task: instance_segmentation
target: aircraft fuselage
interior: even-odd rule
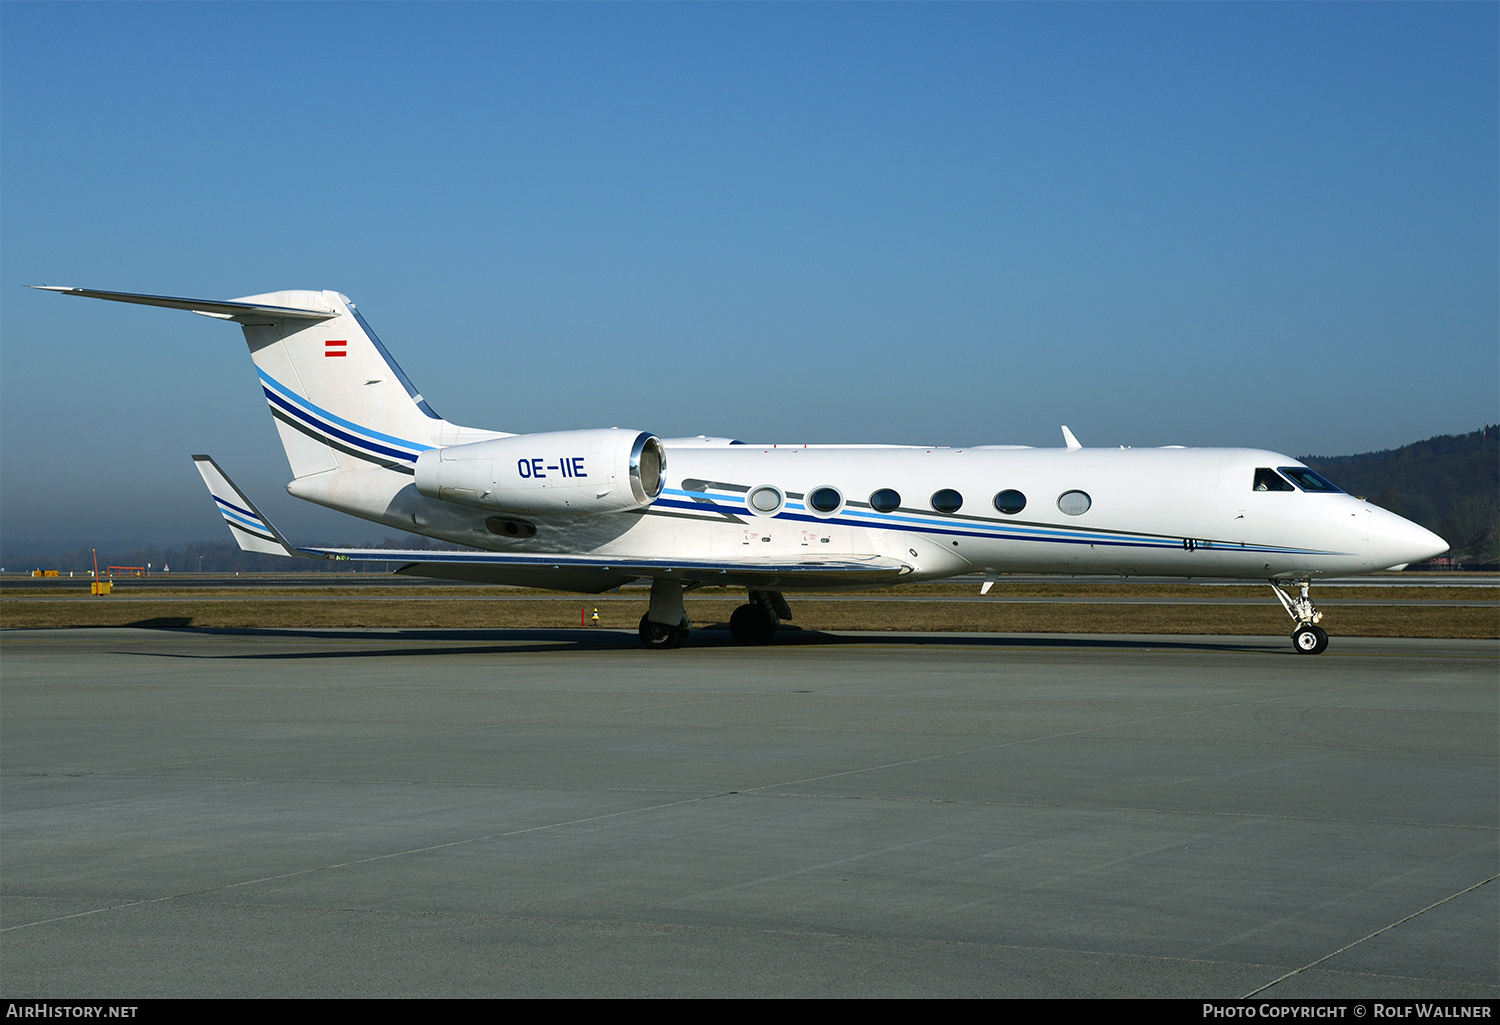
[[[1303,491],[1278,474],[1285,490],[1255,490],[1256,471],[1302,465],[1281,453],[1242,449],[1076,449],[733,445],[677,447],[668,439],[663,493],[644,510],[602,515],[515,516],[536,528],[535,537],[510,538],[492,528],[495,512],[418,495],[409,475],[381,469],[300,479],[288,488],[295,495],[354,515],[447,541],[496,551],[673,557],[688,551],[722,559],[872,553],[911,564],[910,580],[979,572],[1093,573],[1254,578],[1300,578],[1368,572],[1424,557],[1442,544],[1422,528],[1346,493]]]

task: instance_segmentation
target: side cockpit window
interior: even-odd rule
[[[1271,468],[1256,468],[1254,478],[1254,490],[1258,492],[1275,491],[1294,491],[1293,486]]]
[[[1280,472],[1293,480],[1303,491],[1318,493],[1342,493],[1341,489],[1314,471],[1305,467],[1297,466],[1279,467]]]

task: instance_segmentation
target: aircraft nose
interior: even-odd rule
[[[1384,509],[1372,507],[1369,522],[1369,554],[1371,565],[1380,568],[1421,561],[1441,554],[1449,549],[1449,544],[1436,534],[1417,524]]]

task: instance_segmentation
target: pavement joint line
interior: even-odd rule
[[[1306,906],[1250,929],[1241,931],[1216,943],[1211,949],[1217,949],[1227,944],[1243,942],[1247,938],[1264,934],[1269,930],[1281,928],[1288,923],[1300,921],[1307,916],[1341,904],[1356,902],[1370,894],[1380,891],[1402,880],[1406,880],[1457,860],[1470,858],[1476,851],[1489,852],[1491,846],[1487,843],[1481,848],[1473,848],[1455,851],[1434,861],[1412,867],[1406,870],[1366,884],[1357,889],[1336,895],[1313,905]],[[1415,915],[1411,915],[1399,920],[1404,922]],[[1389,929],[1400,921],[1384,928]],[[1370,936],[1378,935],[1381,929]]]
[[[933,842],[951,834],[939,833],[910,841],[813,864],[787,871],[744,880],[725,886],[714,887],[668,901],[665,906],[678,906],[712,896],[754,887],[767,883],[795,878],[813,872],[852,863]]]
[[[512,730],[540,724],[566,724],[579,725],[578,721],[591,713],[581,712],[571,716],[547,716],[537,715],[494,722],[467,722],[435,727],[424,730],[412,730],[351,739],[331,745],[321,738],[310,739],[300,744],[284,745],[280,750],[330,750],[336,748],[407,741],[418,738],[471,733],[477,730]],[[151,769],[166,770],[176,765],[203,764],[234,758],[233,753],[210,757],[196,757],[174,761],[149,763],[107,772],[90,773],[91,778],[106,779],[168,779],[183,778],[163,772],[151,773]],[[635,707],[631,711],[647,712],[675,706],[669,695],[654,703]],[[240,778],[228,777],[197,776],[200,781],[219,780],[223,782],[233,782]],[[275,778],[263,777],[243,777],[243,782],[266,782]],[[351,782],[334,779],[306,781],[335,784]],[[383,783],[409,785],[422,782],[390,780]],[[384,720],[361,720],[376,726],[388,725]],[[710,700],[711,695],[702,695],[697,700],[698,704]]]
[[[923,757],[867,766],[739,791],[747,794],[830,779],[950,758],[975,754],[1028,744],[1079,736],[1100,731],[1199,714],[1201,710],[1196,708],[1174,713],[1112,723],[1043,736],[1036,736],[930,755]],[[1259,702],[1233,702],[1216,707],[1222,709],[1248,706]]]
[[[392,852],[253,879],[221,884],[197,890],[126,902],[67,915],[0,928],[1,933],[140,906],[163,903],[204,894],[215,893],[322,872],[330,871],[510,837],[660,810],[666,808],[696,803],[723,797],[723,792],[641,807],[477,836],[406,850]]]
[[[1264,962],[1136,953],[1131,951],[991,942],[983,940],[891,935],[821,929],[773,929],[714,924],[649,921],[638,917],[613,919],[543,916],[520,914],[477,915],[470,912],[405,911],[386,908],[333,907],[299,904],[257,904],[258,908],[275,907],[400,918],[411,917],[436,917],[482,921],[533,922],[638,931],[810,937],[849,939],[857,936],[884,944],[976,948],[988,950],[1070,954],[1163,964],[1179,964],[1260,969],[1274,967]],[[1466,986],[1496,990],[1500,988],[1486,984],[1429,977],[1340,969],[1325,969],[1329,974],[1362,978]],[[205,901],[204,904],[240,909],[247,905],[220,901]],[[152,902],[140,901],[117,905],[121,909]],[[74,916],[64,916],[50,921],[62,921]]]
[[[518,914],[477,915],[471,912],[406,911],[387,908],[341,907],[293,904],[256,904],[257,908],[275,907],[400,918],[409,917],[441,917],[448,920],[499,921],[569,925],[639,931],[702,933],[722,933],[742,935],[817,937],[836,939],[862,938],[894,945],[961,947],[1043,953],[1065,953],[1086,956],[1171,964],[1189,964],[1224,967],[1269,968],[1274,966],[1262,962],[1158,955],[1106,949],[989,942],[984,940],[892,935],[810,928],[798,929],[749,928],[744,926],[643,920],[639,918],[586,918],[574,916],[559,917]],[[1408,981],[1447,983],[1451,980],[1336,970],[1333,974],[1380,979],[1403,979]],[[246,905],[206,900],[203,904],[239,909]],[[1477,985],[1459,982],[1455,985]]]
[[[1393,922],[1318,959],[1281,976],[1244,995],[1241,999],[1249,999],[1274,986],[1292,977],[1308,970],[1364,942],[1391,930],[1398,926],[1463,895],[1478,889],[1500,877],[1500,872],[1450,895],[1397,921]]]

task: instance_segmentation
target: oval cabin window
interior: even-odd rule
[[[1071,516],[1078,516],[1088,511],[1091,506],[1091,498],[1087,493],[1077,490],[1071,490],[1062,494],[1058,500],[1058,508],[1064,513]]]
[[[955,513],[962,507],[963,499],[960,493],[952,489],[942,489],[932,495],[930,502],[932,508],[939,513],[950,514]]]
[[[835,512],[839,509],[843,501],[841,493],[837,489],[830,487],[821,487],[814,490],[808,495],[807,502],[810,508],[819,513],[828,514]]]
[[[762,486],[751,491],[748,496],[748,504],[756,511],[763,514],[773,514],[781,509],[783,502],[783,496],[779,489],[769,486]]]

